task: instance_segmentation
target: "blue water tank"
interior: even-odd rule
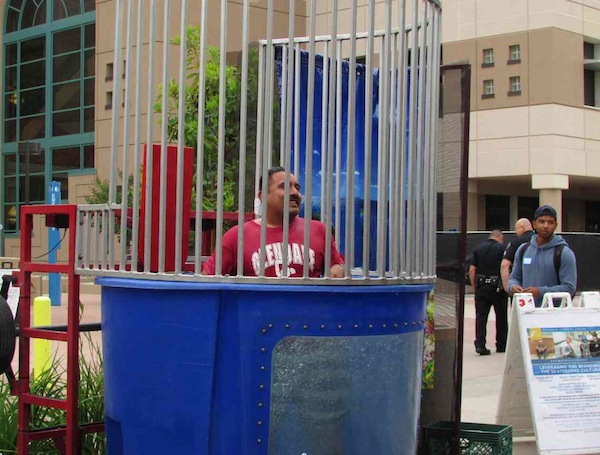
[[[102,308],[107,448],[109,455],[132,454],[399,454],[416,452],[422,366],[423,331],[429,285],[352,286],[260,285],[158,281],[99,277],[96,282],[102,286]]]

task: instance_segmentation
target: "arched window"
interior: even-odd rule
[[[5,233],[17,232],[19,227],[19,206],[24,203],[44,203],[47,184],[53,180],[60,181],[63,199],[68,198],[68,175],[94,169],[95,40],[95,0],[7,0],[3,38],[4,56],[3,62],[2,145],[2,210],[0,217]]]

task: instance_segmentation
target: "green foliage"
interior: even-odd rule
[[[204,156],[202,174],[203,189],[202,210],[213,211],[217,209],[218,153],[219,87],[220,77],[220,52],[218,47],[206,47],[205,86],[203,92],[205,99],[205,108],[202,123],[204,130],[203,138]],[[240,132],[240,113],[242,89],[241,76],[241,69],[229,63],[225,70],[226,97],[225,102],[223,205],[225,211],[238,211]],[[185,88],[184,129],[183,145],[197,150],[199,118],[198,119],[200,51],[200,29],[196,26],[188,26],[186,34],[186,68],[187,80]],[[246,95],[247,105],[247,118],[245,211],[251,210],[254,196],[254,179],[256,147],[259,57],[257,48],[251,47],[248,53],[248,79]],[[169,143],[175,143],[178,139],[179,83],[174,79],[168,82],[166,110],[167,120],[167,138]],[[86,201],[91,204],[102,204],[108,201],[108,182],[97,179],[92,187],[91,192]],[[273,151],[279,151],[279,133],[280,126],[278,97],[274,96],[275,102],[273,106]],[[162,86],[159,86],[154,108],[157,113],[163,113]],[[132,207],[133,187],[133,177],[129,175],[128,186],[128,204]],[[192,194],[192,209],[195,209],[197,174],[194,170]],[[175,37],[170,43],[177,45],[181,44],[181,37]]]
[[[89,194],[85,196],[85,199],[88,204],[106,204],[109,199],[109,181],[96,178],[93,185],[91,186]],[[127,195],[127,201],[128,207],[132,207],[133,203],[133,191],[134,177],[131,173],[128,177],[128,182],[127,186],[128,190]],[[120,204],[122,200],[122,191],[118,191],[116,195],[116,203]],[[118,181],[123,182],[123,175],[121,171],[118,172]]]
[[[100,347],[86,334],[91,353],[86,357],[80,355],[80,373],[79,392],[80,398],[79,419],[80,423],[87,423],[100,422],[104,420],[103,366]],[[16,454],[17,437],[18,401],[17,397],[10,395],[9,383],[3,378],[0,382],[0,454]],[[64,399],[66,395],[66,372],[61,360],[53,357],[49,368],[31,380],[31,392],[36,395],[59,399]],[[65,411],[46,407],[32,406],[31,415],[31,428],[36,429],[53,427],[65,425]],[[87,455],[98,455],[106,453],[105,433],[84,435],[81,446],[81,453]],[[32,442],[30,448],[30,454],[56,454],[57,450],[51,439]]]
[[[106,204],[109,200],[109,189],[110,185],[108,180],[103,180],[96,178],[93,185],[91,186],[89,194],[85,196],[85,199],[88,204]],[[127,192],[127,205],[130,209],[133,205],[133,194],[134,176],[130,174],[128,177]],[[115,232],[118,236],[120,242],[121,239],[121,226],[119,221],[115,225]],[[122,200],[122,190],[117,192],[116,197],[116,203],[120,204]],[[127,228],[127,236],[126,240],[128,244],[131,240],[132,233],[131,228]],[[118,181],[123,182],[123,175],[121,171],[118,172]]]
[[[220,50],[216,47],[206,47],[205,86],[203,92],[205,99],[205,109],[202,123],[204,127],[203,142],[204,151],[203,174],[203,210],[216,210],[217,202],[219,104],[220,100],[219,86],[220,80]],[[240,139],[241,70],[235,66],[228,64],[225,69],[225,85],[224,166],[223,206],[225,211],[233,211],[237,209],[239,151]],[[188,26],[186,35],[187,55],[186,61],[187,83],[185,87],[184,145],[197,150],[198,140],[199,111],[198,106],[200,91],[199,79],[200,57],[200,29],[196,26]],[[256,109],[258,93],[258,51],[252,47],[249,53],[247,96],[248,114],[246,151],[247,155],[247,195],[246,208],[252,199],[252,190],[248,191],[253,173],[256,126]],[[178,141],[179,83],[172,79],[167,86],[167,135],[170,142]],[[163,113],[162,86],[160,86],[154,108],[157,113]],[[193,206],[196,200],[195,185],[197,176],[195,172],[194,177]],[[170,42],[177,45],[182,44],[179,36]]]

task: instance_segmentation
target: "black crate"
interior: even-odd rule
[[[507,455],[512,454],[512,426],[472,423],[468,423],[460,422],[460,455]],[[454,443],[454,423],[442,421],[424,427],[424,447],[426,455],[449,455],[453,453]]]

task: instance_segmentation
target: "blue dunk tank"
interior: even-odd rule
[[[232,68],[224,56],[234,45],[222,39],[219,51],[206,51],[207,61],[199,60],[199,90],[187,96],[201,108],[185,128],[199,128],[191,135],[178,124],[196,111],[182,105],[184,97],[167,98],[175,92],[165,70],[162,81],[149,74],[150,99],[160,98],[179,109],[161,113],[161,142],[145,148],[136,129],[144,112],[127,89],[121,102],[120,78],[115,78],[112,151],[122,153],[123,170],[111,170],[109,204],[80,206],[79,274],[95,275],[101,288],[107,449],[109,455],[136,454],[311,455],[415,454],[417,447],[427,298],[435,283],[435,151],[438,102],[440,3],[436,0],[393,0],[380,5],[389,21],[384,31],[376,31],[373,24],[355,34],[296,38],[291,24],[288,39],[274,39],[273,0],[252,14],[247,0],[240,16],[245,30],[252,30],[251,15],[268,37],[252,49],[246,37],[241,44],[242,68]],[[302,218],[318,215],[346,259],[345,278],[293,278],[246,277],[234,274],[202,275],[202,263],[213,248],[219,251],[227,220],[252,220],[251,201],[272,165],[280,165],[299,178],[304,198]],[[169,17],[167,10],[186,7],[187,2],[165,1],[164,11],[151,2],[134,2],[130,12],[117,5],[116,23],[141,23],[139,36],[116,32],[115,73],[121,74],[119,64],[145,41],[144,35]],[[216,64],[221,78],[251,69],[253,63],[259,68],[247,80],[258,85],[256,104],[231,113],[222,92],[215,93]],[[248,157],[228,155],[227,127],[205,140],[203,151],[187,137],[208,137],[228,116],[240,114],[240,125],[256,126],[253,136],[241,129]],[[131,163],[143,164],[142,180],[136,171],[131,176],[141,202],[118,199]],[[234,210],[224,208],[224,190],[236,177],[239,193]],[[207,12],[202,7],[199,33],[185,39],[201,39],[187,48],[203,51],[203,30],[207,30]],[[181,15],[182,29],[165,33],[178,46],[194,11]],[[306,5],[306,21],[316,20],[316,2],[290,2],[290,16],[296,3]],[[121,127],[134,146],[129,151],[118,142]],[[364,64],[357,63],[355,43],[368,53]],[[221,2],[221,28],[227,25],[228,2]],[[159,49],[150,37],[149,55],[159,62]],[[195,59],[180,55],[180,73]],[[210,214],[202,209],[212,193],[215,203]],[[255,215],[265,220],[268,208],[262,204]],[[337,30],[339,15],[333,14],[330,30]],[[374,12],[376,0],[368,0],[365,10]],[[254,194],[245,182],[254,173]],[[186,141],[177,141],[178,131],[186,131]],[[120,105],[132,109],[120,117]],[[246,99],[243,84],[237,101]],[[207,112],[219,103],[217,115]],[[202,174],[204,183],[193,185]],[[240,169],[228,167],[235,160]]]
[[[379,286],[306,286],[186,283],[98,277],[102,290],[102,310],[107,448],[110,455],[154,453],[201,454],[392,454],[415,453],[422,377],[423,334],[426,300],[431,285]]]

